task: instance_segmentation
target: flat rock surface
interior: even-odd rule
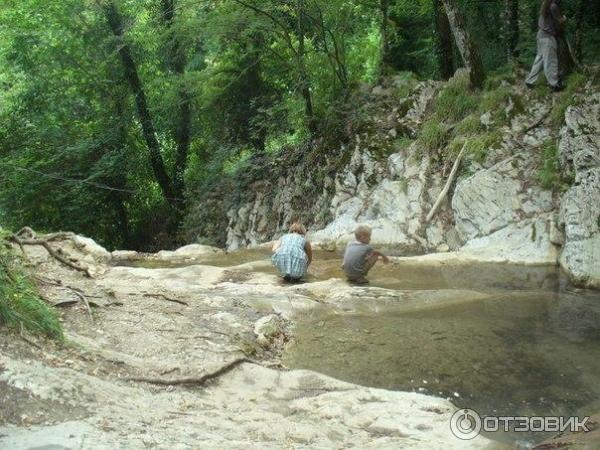
[[[98,278],[90,279],[36,253],[42,295],[59,297],[76,288],[105,307],[92,307],[92,318],[82,302],[60,309],[68,343],[63,346],[43,341],[35,348],[7,331],[1,331],[0,348],[0,447],[13,449],[114,448],[287,448],[408,448],[431,449],[500,448],[483,437],[461,442],[450,433],[449,421],[456,408],[446,400],[416,393],[394,392],[348,384],[314,372],[285,370],[278,359],[289,336],[290,320],[299,311],[327,304],[334,308],[359,310],[366,308],[377,310],[402,301],[409,308],[429,307],[480,298],[486,294],[473,291],[396,291],[380,288],[351,286],[339,279],[295,285],[283,285],[273,274],[248,272],[248,268],[199,266],[162,269],[102,266]],[[208,382],[197,380],[242,358],[246,359]]]

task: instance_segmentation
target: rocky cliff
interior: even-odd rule
[[[230,250],[269,241],[282,234],[292,219],[300,219],[310,226],[310,239],[326,248],[335,248],[352,239],[352,232],[359,223],[373,227],[373,243],[392,246],[402,252],[421,253],[457,251],[474,259],[531,264],[561,264],[574,280],[588,286],[600,286],[600,154],[599,95],[592,81],[584,82],[566,98],[525,91],[516,83],[502,80],[491,90],[478,95],[462,94],[464,74],[459,71],[449,83],[420,82],[400,77],[389,79],[384,85],[362,90],[355,99],[357,109],[366,110],[367,118],[349,126],[349,140],[335,149],[316,142],[301,152],[283,154],[276,168],[263,171],[259,178],[248,183],[234,201],[221,200],[227,211],[226,245]],[[457,177],[437,214],[428,222],[426,217],[443,188],[459,149],[463,144],[468,150]],[[540,179],[540,171],[559,163],[558,177],[569,181],[550,187]],[[566,109],[564,125],[560,128],[553,117],[562,116],[566,100],[573,104]]]

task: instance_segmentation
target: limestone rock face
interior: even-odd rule
[[[551,237],[554,221],[553,216],[554,204],[551,192],[531,184],[529,180],[536,176],[531,167],[531,162],[526,159],[508,158],[487,169],[481,170],[467,178],[458,182],[452,202],[457,231],[461,240],[467,244],[461,250],[511,262],[555,264],[558,256],[558,250]]]
[[[277,238],[294,218],[304,219],[309,228],[309,239],[319,248],[334,250],[354,239],[353,232],[360,223],[372,227],[372,244],[393,246],[398,251],[407,253],[456,251],[465,253],[470,258],[532,264],[555,264],[559,261],[575,281],[592,286],[600,285],[600,94],[588,95],[584,103],[566,110],[566,125],[560,135],[560,163],[564,170],[575,175],[575,184],[562,198],[539,185],[539,173],[543,158],[543,146],[556,135],[546,119],[553,105],[548,101],[531,101],[526,110],[513,117],[510,125],[498,128],[502,140],[486,151],[483,161],[467,155],[461,166],[461,173],[432,221],[424,221],[445,184],[452,161],[433,152],[423,151],[415,139],[431,111],[431,105],[440,91],[441,83],[427,82],[417,84],[407,96],[379,109],[373,119],[373,128],[353,133],[352,141],[341,146],[342,163],[330,167],[317,177],[313,168],[294,171],[252,185],[249,200],[233,207],[228,213],[227,247],[231,250],[246,246],[253,246]],[[370,92],[370,102],[383,102],[394,98],[390,89],[382,87]],[[480,118],[486,126],[493,127],[493,118],[484,114]],[[306,186],[318,185],[309,196]],[[304,198],[303,207],[299,210],[297,198]]]
[[[593,287],[600,287],[600,93],[589,97],[580,105],[568,108],[566,115],[566,125],[561,132],[559,148],[562,169],[572,172],[575,177],[574,185],[563,195],[560,211],[560,225],[564,228],[566,240],[560,261],[562,266],[574,281],[580,284]]]
[[[412,247],[419,246],[426,240],[418,235],[421,227],[420,218],[424,212],[423,197],[426,186],[432,191],[440,190],[435,180],[428,181],[425,176],[429,166],[428,158],[416,158],[416,148],[413,146],[407,150],[391,155],[385,163],[380,163],[378,168],[357,146],[353,157],[354,165],[350,165],[337,182],[338,190],[331,207],[332,221],[323,229],[312,234],[311,238],[317,241],[332,241],[342,245],[353,240],[353,232],[359,224],[369,225],[373,230],[372,243],[377,244],[397,245]],[[371,184],[367,181],[374,176],[378,181]],[[357,180],[355,173],[360,174]]]

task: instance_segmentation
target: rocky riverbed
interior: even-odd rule
[[[393,294],[379,288],[355,288],[338,279],[293,286],[283,286],[275,275],[251,271],[252,263],[225,268],[201,264],[170,268],[114,267],[113,257],[90,241],[78,238],[61,243],[65,253],[89,266],[95,278],[88,278],[48,257],[42,248],[25,248],[45,299],[60,306],[67,339],[65,346],[39,341],[2,330],[0,361],[0,446],[6,448],[301,448],[494,448],[498,446],[482,437],[464,443],[450,434],[449,421],[455,408],[448,400],[415,393],[398,392],[352,385],[308,370],[288,370],[279,363],[282,348],[291,337],[290,330],[294,314],[328,302],[342,308],[373,304],[369,301],[394,302],[404,298],[416,304],[455,301],[437,293]],[[128,258],[192,264],[220,256],[218,250],[197,246],[175,254],[145,257],[130,254]],[[467,290],[460,296],[466,300],[481,295]],[[115,254],[122,264],[126,255]]]
[[[281,363],[284,349],[299,336],[316,329],[297,329],[324,309],[338,317],[355,314],[417,313],[488,301],[491,289],[518,288],[552,289],[557,280],[552,268],[541,270],[482,264],[474,271],[469,255],[454,254],[451,258],[400,258],[373,273],[371,287],[352,287],[339,277],[339,261],[335,254],[320,252],[306,284],[284,285],[269,267],[266,251],[258,250],[227,254],[215,248],[195,245],[174,252],[151,255],[117,252],[110,254],[90,240],[74,237],[57,245],[72,259],[88,266],[92,279],[49,258],[42,247],[25,248],[44,297],[59,306],[67,340],[64,346],[3,330],[0,346],[0,445],[4,448],[340,448],[482,448],[491,449],[512,447],[483,437],[464,442],[450,434],[450,418],[456,410],[456,399],[444,393],[401,392],[358,385],[333,379],[314,370],[290,370]],[[303,349],[310,361],[331,357],[328,342]]]

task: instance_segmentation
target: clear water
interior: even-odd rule
[[[394,310],[387,305],[385,314],[361,314],[341,313],[326,307],[298,317],[293,342],[288,348],[283,362],[289,367],[315,370],[333,377],[362,385],[387,389],[420,392],[448,398],[458,407],[472,408],[482,415],[524,416],[541,415],[591,415],[600,412],[600,292],[571,289],[554,268],[531,268],[502,265],[483,265],[458,269],[383,267],[371,277],[374,284],[395,289],[473,289],[489,293],[489,298],[419,311]],[[489,438],[527,447],[550,436],[539,433],[495,433]]]

